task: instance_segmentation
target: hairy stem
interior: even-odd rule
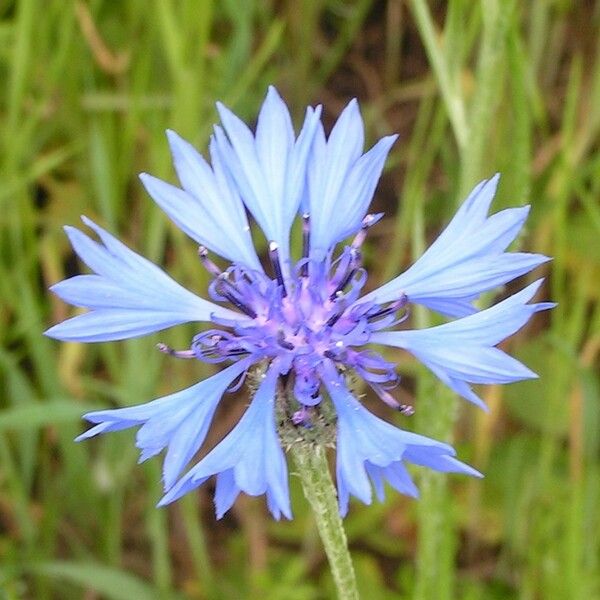
[[[359,599],[353,565],[348,548],[347,540],[342,520],[339,514],[336,491],[330,475],[325,449],[322,445],[306,443],[293,444],[290,451],[300,477],[304,494],[311,506],[315,517],[320,536],[323,542],[340,600],[355,600]]]

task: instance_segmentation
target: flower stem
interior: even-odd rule
[[[353,565],[348,548],[347,540],[342,520],[339,514],[336,491],[330,475],[325,449],[322,445],[306,443],[297,443],[292,446],[290,451],[294,461],[300,477],[304,494],[309,502],[314,513],[317,525],[328,559],[340,600],[358,600],[358,593]]]

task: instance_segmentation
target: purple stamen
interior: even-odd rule
[[[346,270],[333,293],[330,296],[330,301],[334,301],[338,293],[344,290],[348,286],[352,279],[356,274],[361,264],[361,254],[356,248],[350,247],[349,256],[346,260],[347,261]]]
[[[380,399],[389,406],[396,411],[406,416],[410,416],[414,414],[414,409],[412,406],[404,404],[400,404],[391,394],[383,389],[381,385],[375,384],[371,384],[372,389],[375,391]]]
[[[167,354],[174,357],[186,359],[192,359],[196,357],[194,352],[191,350],[177,351],[167,345],[163,343],[159,343],[155,346],[161,353]]]
[[[269,244],[269,256],[274,272],[277,281],[282,291],[282,296],[285,297],[287,296],[287,292],[280,263],[279,256],[278,244],[272,240]]]
[[[288,350],[294,350],[295,348],[294,344],[291,343],[285,340],[285,335],[281,329],[278,333],[278,344],[282,347]]]
[[[208,272],[215,277],[219,277],[222,273],[222,272],[212,260],[208,256],[208,252],[207,248],[201,245],[198,249],[198,254],[201,261],[203,265]]]
[[[377,213],[375,214],[369,214],[364,217],[360,231],[356,235],[352,243],[351,248],[357,249],[361,247],[365,240],[368,232],[368,229],[378,222],[383,216],[383,213]]]
[[[386,404],[402,414],[412,414],[412,408],[396,401],[388,390],[400,380],[393,366],[376,353],[355,351],[351,347],[367,343],[372,333],[397,318],[397,312],[409,303],[405,294],[383,307],[375,302],[355,304],[365,279],[360,248],[367,231],[378,219],[378,215],[367,215],[353,245],[347,247],[333,262],[331,254],[325,262],[318,264],[310,262],[310,218],[307,212],[302,216],[303,256],[286,281],[282,268],[278,242],[270,241],[268,250],[273,274],[272,278],[260,272],[248,270],[238,265],[223,272],[208,258],[206,249],[200,246],[199,255],[205,267],[216,278],[211,285],[214,299],[230,302],[254,321],[223,324],[234,331],[214,330],[203,332],[194,338],[191,351],[176,352],[163,345],[160,349],[169,354],[182,357],[195,357],[208,363],[266,358],[281,360],[290,365],[284,371],[293,375],[295,397],[302,407],[291,418],[296,425],[311,427],[311,413],[306,409],[321,402],[320,390],[321,380],[315,373],[315,367],[325,359],[333,360],[339,369],[350,369],[366,381]]]
[[[256,318],[257,314],[251,307],[247,305],[236,296],[236,288],[227,280],[228,274],[223,272],[217,279],[217,285],[215,286],[215,290],[240,310],[250,317],[252,318]]]
[[[343,315],[345,310],[341,310],[330,317],[326,323],[326,326],[331,328],[332,327],[336,324]]]
[[[368,322],[372,322],[373,320],[393,314],[402,308],[407,304],[407,297],[404,293],[399,300],[395,301],[385,308],[379,310],[374,313],[368,314],[367,318]]]

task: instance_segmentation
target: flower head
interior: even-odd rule
[[[511,382],[536,376],[495,346],[524,325],[533,313],[551,307],[550,303],[529,303],[540,284],[535,283],[491,308],[477,312],[472,303],[480,294],[527,272],[548,259],[542,255],[505,252],[526,219],[527,208],[508,209],[488,217],[498,177],[478,185],[440,237],[411,268],[384,286],[361,297],[367,276],[360,253],[368,231],[383,215],[366,213],[395,135],[384,138],[363,154],[364,128],[356,100],[347,106],[327,138],[320,120],[320,107],[308,109],[300,134],[296,137],[287,108],[273,87],[261,107],[255,134],[228,109],[218,104],[223,128],[216,127],[209,146],[211,164],[172,131],[168,136],[181,189],[145,174],[140,177],[152,198],[184,232],[199,244],[199,258],[212,276],[209,301],[197,297],[88,219],[83,221],[97,233],[100,244],[70,226],[65,229],[76,252],[93,272],[58,283],[51,289],[65,301],[91,310],[48,329],[47,334],[60,340],[92,342],[133,338],[189,321],[208,323],[183,351],[158,345],[171,356],[227,365],[219,373],[189,388],[142,405],[89,413],[84,417],[95,425],[77,439],[139,425],[137,441],[143,461],[166,449],[163,474],[165,494],[160,504],[168,504],[215,475],[217,516],[226,513],[241,490],[251,495],[265,495],[272,515],[291,517],[284,447],[298,438],[322,441],[327,429],[337,447],[337,481],[341,513],[346,513],[350,493],[369,504],[372,484],[381,499],[385,479],[402,494],[418,495],[404,463],[422,465],[440,471],[480,475],[456,458],[451,446],[395,427],[370,413],[353,393],[352,379],[359,377],[388,405],[406,415],[412,410],[396,401],[390,391],[399,381],[394,365],[371,347],[371,343],[401,348],[413,354],[459,395],[484,406],[469,384]],[[204,442],[221,396],[250,370],[256,380],[254,397],[238,424],[214,449],[182,476],[182,472]],[[421,331],[400,327],[414,302],[459,319]],[[247,212],[251,214],[269,240],[266,266],[260,261],[251,241]],[[290,256],[290,230],[296,217],[302,221],[303,251],[300,257]],[[232,262],[223,272],[208,257],[211,251]]]

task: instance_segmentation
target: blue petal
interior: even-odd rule
[[[117,409],[97,411],[84,415],[85,419],[97,425],[78,437],[77,442],[98,434],[142,425],[137,434],[136,446],[141,450],[140,462],[156,455],[167,447],[163,468],[163,477],[165,489],[170,489],[185,466],[199,449],[204,441],[215,411],[223,394],[232,381],[247,369],[251,364],[247,361],[240,361],[204,381],[181,391],[145,404]]]
[[[188,318],[180,318],[178,312],[150,311],[139,307],[139,309],[115,309],[97,310],[71,318],[48,329],[44,335],[63,341],[86,342],[86,343],[119,340],[143,336],[185,322],[200,319]]]
[[[214,499],[217,519],[221,519],[224,515],[233,505],[241,490],[236,484],[235,482],[233,469],[229,469],[216,475],[216,482]]]
[[[242,491],[253,496],[267,494],[271,496],[269,503],[275,515],[274,507],[288,518],[291,518],[287,477],[287,466],[275,425],[274,404],[278,370],[272,367],[267,373],[249,407],[234,429],[202,460],[177,482],[160,501],[160,506],[170,503],[203,483],[208,477],[233,471],[233,483],[227,479],[222,482],[224,489],[220,494],[217,509],[219,514],[229,507],[228,503],[234,493],[233,484]]]
[[[440,472],[460,472],[464,474],[476,477],[483,477],[480,472],[450,455],[441,448],[435,448],[425,447],[418,445],[408,445],[405,454],[405,458],[414,464],[431,468]]]
[[[97,274],[77,276],[52,286],[51,290],[64,300],[81,307],[90,308],[93,312],[75,317],[52,327],[44,333],[48,336],[66,341],[92,342],[123,339],[141,336],[178,324],[193,321],[211,321],[212,315],[228,319],[246,319],[242,315],[198,297],[179,285],[154,264],[140,256],[88,219],[82,216],[83,221],[97,232],[103,244],[97,243],[75,228],[69,227],[64,228],[77,254]]]
[[[381,175],[388,154],[398,135],[391,135],[381,139],[367,152],[356,161],[349,172],[341,193],[342,200],[337,202],[333,207],[335,215],[341,218],[335,220],[336,232],[332,239],[338,241],[358,230],[373,198],[374,192]]]
[[[518,361],[494,346],[520,329],[534,313],[554,307],[553,303],[540,303],[528,304],[540,287],[542,280],[538,280],[521,291],[492,307],[449,323],[427,329],[376,333],[371,336],[371,342],[405,349],[410,352],[433,371],[442,381],[460,395],[480,406],[484,406],[482,401],[467,384],[472,383],[481,384],[508,383],[537,376]]]
[[[263,196],[260,211],[263,216],[268,216],[270,211],[273,222],[277,228],[282,222],[282,214],[286,205],[276,199],[283,199],[286,185],[286,175],[290,153],[295,141],[295,135],[291,119],[286,105],[273,87],[269,87],[267,95],[259,113],[255,136],[255,144],[259,173],[262,177],[261,187],[265,188],[267,193]],[[264,203],[265,197],[272,199],[269,204]],[[267,217],[268,222],[272,221]]]
[[[243,264],[251,268],[261,270],[252,241],[244,207],[237,192],[224,175],[222,164],[214,152],[212,158],[213,165],[212,169],[200,154],[187,142],[172,131],[167,132],[175,167],[182,186],[182,190],[150,175],[141,174],[140,178],[149,194],[181,230],[197,242],[229,260]]]
[[[386,479],[401,493],[416,496],[417,491],[402,463],[406,460],[445,472],[458,472],[470,475],[480,475],[476,470],[453,458],[456,453],[451,446],[417,434],[401,430],[370,413],[348,390],[335,368],[329,361],[325,361],[321,369],[322,378],[336,409],[338,419],[337,426],[337,463],[336,468],[340,513],[345,516],[348,506],[349,495],[353,494],[366,504],[371,503],[371,485],[368,477],[372,479],[379,497],[383,491],[381,479]]]
[[[447,227],[425,253],[405,272],[383,286],[366,295],[362,300],[382,303],[398,299],[404,293],[412,302],[424,305],[449,316],[458,317],[474,312],[467,306],[483,292],[501,285],[532,270],[549,259],[543,255],[520,253],[504,253],[505,249],[515,238],[527,218],[529,207],[507,209],[488,217],[487,214],[495,193],[499,177],[498,175],[478,185],[463,204]]]
[[[289,240],[290,230],[303,194],[306,163],[320,115],[320,108],[308,109],[302,130],[296,141],[290,116],[287,107],[275,89],[270,87],[260,112],[255,137],[246,124],[219,102],[217,106],[227,137],[219,127],[215,129],[215,143],[217,150],[246,205],[264,232],[268,240],[277,242],[284,268],[289,257]]]
[[[359,229],[371,201],[387,155],[397,136],[390,136],[382,139],[363,156],[364,133],[363,124],[356,100],[352,100],[341,114],[327,141],[321,125],[316,133],[308,170],[308,199],[304,203],[311,217],[311,256],[317,260],[326,255],[328,250],[341,240]]]
[[[382,467],[367,463],[366,468],[367,472],[373,483],[379,501],[384,501],[384,481],[387,480],[390,485],[399,492],[405,495],[415,498],[419,497],[419,492],[406,468],[402,462],[396,462],[386,467]]]
[[[244,206],[235,187],[226,173],[212,138],[209,148],[211,157],[212,169],[192,145],[185,141],[172,131],[167,132],[176,170],[182,186],[192,199],[175,195],[171,198],[166,193],[162,203],[155,199],[166,211],[178,226],[194,239],[224,257],[257,270],[262,270],[254,248]]]

